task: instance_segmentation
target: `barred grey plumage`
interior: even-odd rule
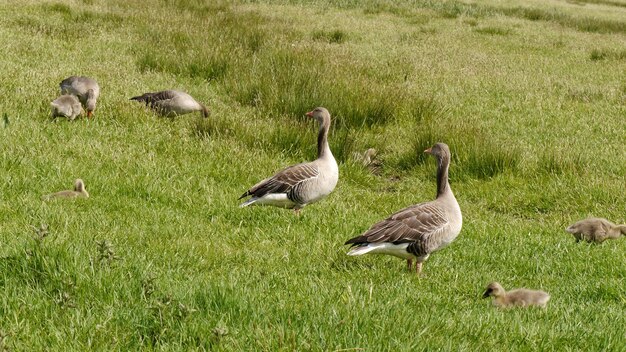
[[[202,104],[198,102],[190,95],[184,92],[175,90],[167,90],[151,93],[145,93],[140,96],[136,96],[129,99],[144,102],[148,106],[161,115],[169,117],[173,117],[197,111],[200,111],[205,118],[209,116],[209,110]]]
[[[442,143],[438,143],[425,151],[436,157],[438,165],[437,170],[437,196],[435,200],[410,206],[393,214],[387,218],[373,225],[364,233],[345,242],[352,245],[349,255],[374,254],[387,254],[397,256],[407,260],[407,267],[411,268],[413,260],[416,260],[416,271],[418,275],[421,270],[421,265],[431,253],[443,248],[453,241],[459,235],[462,225],[462,216],[460,208],[448,183],[448,171],[450,160],[450,152],[448,146]]]
[[[327,138],[330,125],[330,115],[326,109],[320,107],[306,114],[316,119],[320,124],[318,136],[318,157],[315,161],[290,166],[280,171],[271,177],[263,180],[256,184],[238,198],[252,197],[240,205],[243,207],[254,204],[275,206],[293,209],[297,212],[306,205],[322,199],[333,191],[338,180],[338,167],[330,149]]]

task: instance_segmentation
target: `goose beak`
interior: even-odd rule
[[[431,148],[427,148],[429,149],[424,150],[424,153],[431,154],[432,153]]]
[[[313,117],[313,111],[309,111],[311,112],[307,112],[305,115],[309,117]]]
[[[93,115],[92,111],[87,111],[87,118],[88,118],[92,117],[92,113]]]
[[[489,289],[488,289],[483,293],[482,298],[485,299],[483,298],[488,298],[490,294],[491,290]]]

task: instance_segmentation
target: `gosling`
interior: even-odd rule
[[[81,114],[83,111],[81,104],[79,100],[76,96],[72,95],[63,95],[51,102],[51,118],[56,120],[56,117],[66,117],[70,120],[74,120],[77,116]]]
[[[86,190],[85,185],[82,179],[76,179],[74,185],[74,190],[66,190],[50,194],[43,197],[45,201],[46,200],[54,198],[87,198],[90,196]]]
[[[534,306],[545,307],[550,298],[549,294],[543,291],[537,290],[531,290],[523,288],[514,290],[507,292],[504,289],[498,282],[493,282],[488,285],[482,297],[485,298],[491,296],[495,297],[493,304],[498,307],[503,308],[515,306],[519,306],[523,307]]]
[[[617,225],[603,218],[589,218],[577,222],[564,229],[573,235],[577,242],[582,241],[601,243],[608,239],[617,239],[622,235],[626,236],[626,225]]]

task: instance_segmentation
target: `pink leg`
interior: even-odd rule
[[[420,262],[416,262],[416,274],[419,276],[421,272],[422,268],[422,263]]]
[[[300,213],[300,208],[294,208],[294,214],[299,217]]]
[[[408,271],[411,271],[413,262],[412,259],[407,259],[407,267]]]

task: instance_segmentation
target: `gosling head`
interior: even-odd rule
[[[74,185],[74,191],[77,192],[87,194],[84,183],[82,179],[76,179]]]
[[[89,89],[87,92],[86,97],[86,101],[85,105],[87,112],[87,117],[91,117],[93,114],[94,109],[95,111],[96,102],[96,98],[95,93],[93,89]]]
[[[370,161],[376,157],[377,155],[377,150],[374,148],[368,148],[364,154],[364,159]]]
[[[482,298],[487,298],[490,296],[497,297],[501,296],[505,294],[505,290],[503,288],[500,284],[496,282],[491,282],[487,287],[485,291],[482,296]]]

